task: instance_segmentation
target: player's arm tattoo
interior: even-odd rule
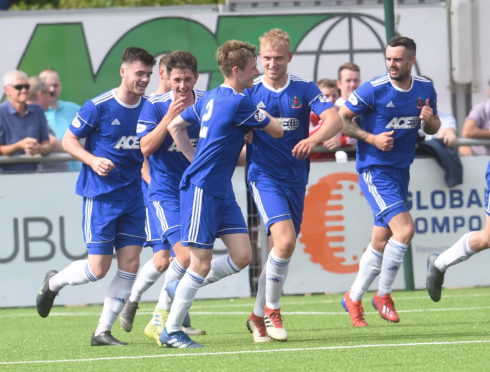
[[[365,141],[369,135],[370,133],[360,128],[353,116],[347,116],[341,112],[340,111],[340,115],[342,120],[342,130],[341,130],[345,135],[361,140]]]

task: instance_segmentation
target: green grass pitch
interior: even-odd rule
[[[132,333],[124,333],[117,320],[112,333],[130,345],[123,347],[90,347],[90,336],[96,326],[101,306],[71,307],[54,307],[49,317],[41,319],[34,308],[0,309],[0,371],[249,371],[490,371],[488,355],[490,348],[490,288],[445,289],[440,303],[433,303],[424,291],[400,291],[393,295],[401,320],[400,324],[391,324],[381,319],[371,306],[372,292],[366,295],[363,302],[369,327],[358,329],[352,327],[349,318],[340,305],[341,294],[301,296],[284,296],[282,302],[282,312],[289,335],[289,341],[255,344],[244,324],[253,306],[253,298],[213,300],[196,300],[191,310],[192,326],[206,329],[207,335],[193,338],[206,346],[198,349],[171,349],[159,346],[143,336],[143,329],[151,315],[153,304],[141,303]]]

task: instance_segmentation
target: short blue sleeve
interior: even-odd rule
[[[196,103],[191,106],[189,106],[179,115],[181,116],[183,120],[192,124],[200,124],[201,116],[201,106],[202,100],[198,100]]]
[[[346,107],[356,114],[360,115],[367,112],[372,110],[374,106],[374,97],[373,88],[370,82],[364,83],[352,93],[348,98],[345,103]]]
[[[87,101],[80,109],[77,113],[76,117],[73,120],[69,128],[71,132],[80,138],[86,137],[91,133],[96,130],[98,126],[99,114],[96,107],[92,101]]]

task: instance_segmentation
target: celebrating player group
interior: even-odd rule
[[[441,126],[436,107],[437,95],[431,82],[410,72],[416,60],[415,41],[405,37],[393,37],[386,49],[387,74],[364,83],[352,93],[339,111],[314,83],[289,73],[288,66],[293,57],[289,35],[281,29],[272,29],[259,37],[259,50],[248,42],[229,40],[216,50],[216,60],[224,79],[221,85],[207,92],[194,89],[198,76],[198,62],[189,51],[170,51],[160,60],[158,92],[145,96],[155,58],[142,48],[132,47],[124,51],[120,70],[121,82],[119,86],[87,101],[78,112],[63,139],[63,148],[83,163],[75,190],[83,199],[83,234],[88,253],[87,259],[75,261],[60,271],[48,270],[35,302],[40,317],[47,317],[59,292],[65,285],[78,285],[102,279],[108,272],[115,252],[118,268],[105,296],[102,314],[90,340],[92,346],[127,345],[112,335],[111,330],[118,316],[123,329],[131,332],[141,295],[166,271],[159,301],[143,333],[158,344],[176,348],[202,347],[189,336],[206,334],[190,325],[189,311],[197,292],[202,287],[239,272],[251,262],[252,250],[246,223],[236,200],[231,180],[235,167],[245,150],[248,164],[247,183],[269,238],[269,255],[259,279],[256,301],[245,324],[256,343],[288,340],[281,314],[281,295],[301,225],[309,170],[309,155],[316,146],[342,132],[357,139],[357,167],[361,189],[373,211],[373,228],[370,242],[361,259],[356,279],[341,301],[355,327],[367,327],[361,299],[375,278],[379,275],[379,288],[372,301],[380,316],[391,322],[400,322],[391,294],[393,281],[414,233],[413,221],[406,206],[410,166],[413,161],[419,128],[431,135]],[[229,253],[213,259],[213,246],[216,238],[221,238]],[[153,247],[153,257],[139,269],[142,245]],[[310,112],[318,115],[323,125],[309,137]],[[261,76],[257,67],[257,53],[263,69]]]

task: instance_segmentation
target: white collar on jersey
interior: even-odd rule
[[[276,92],[274,93],[279,93],[285,90],[289,85],[291,80],[291,76],[288,72],[287,74],[288,78],[284,86],[278,89],[275,89],[267,84],[264,80],[264,75],[261,75],[260,78],[262,83],[264,87],[271,91]]]
[[[403,89],[402,89],[394,84],[392,79],[389,77],[389,73],[388,76],[388,77],[391,84],[395,90],[402,92],[408,92],[412,89],[414,82],[414,78],[412,74],[411,78],[411,84],[409,88],[405,90]]]
[[[125,103],[116,95],[115,88],[111,91],[115,100],[122,106],[129,109],[137,108],[140,104],[141,100],[141,98],[140,96],[137,103],[133,105],[129,105]]]
[[[221,84],[220,87],[228,88],[232,90],[234,94],[238,94],[245,95],[242,93],[238,93],[234,88],[229,85],[225,84]]]

